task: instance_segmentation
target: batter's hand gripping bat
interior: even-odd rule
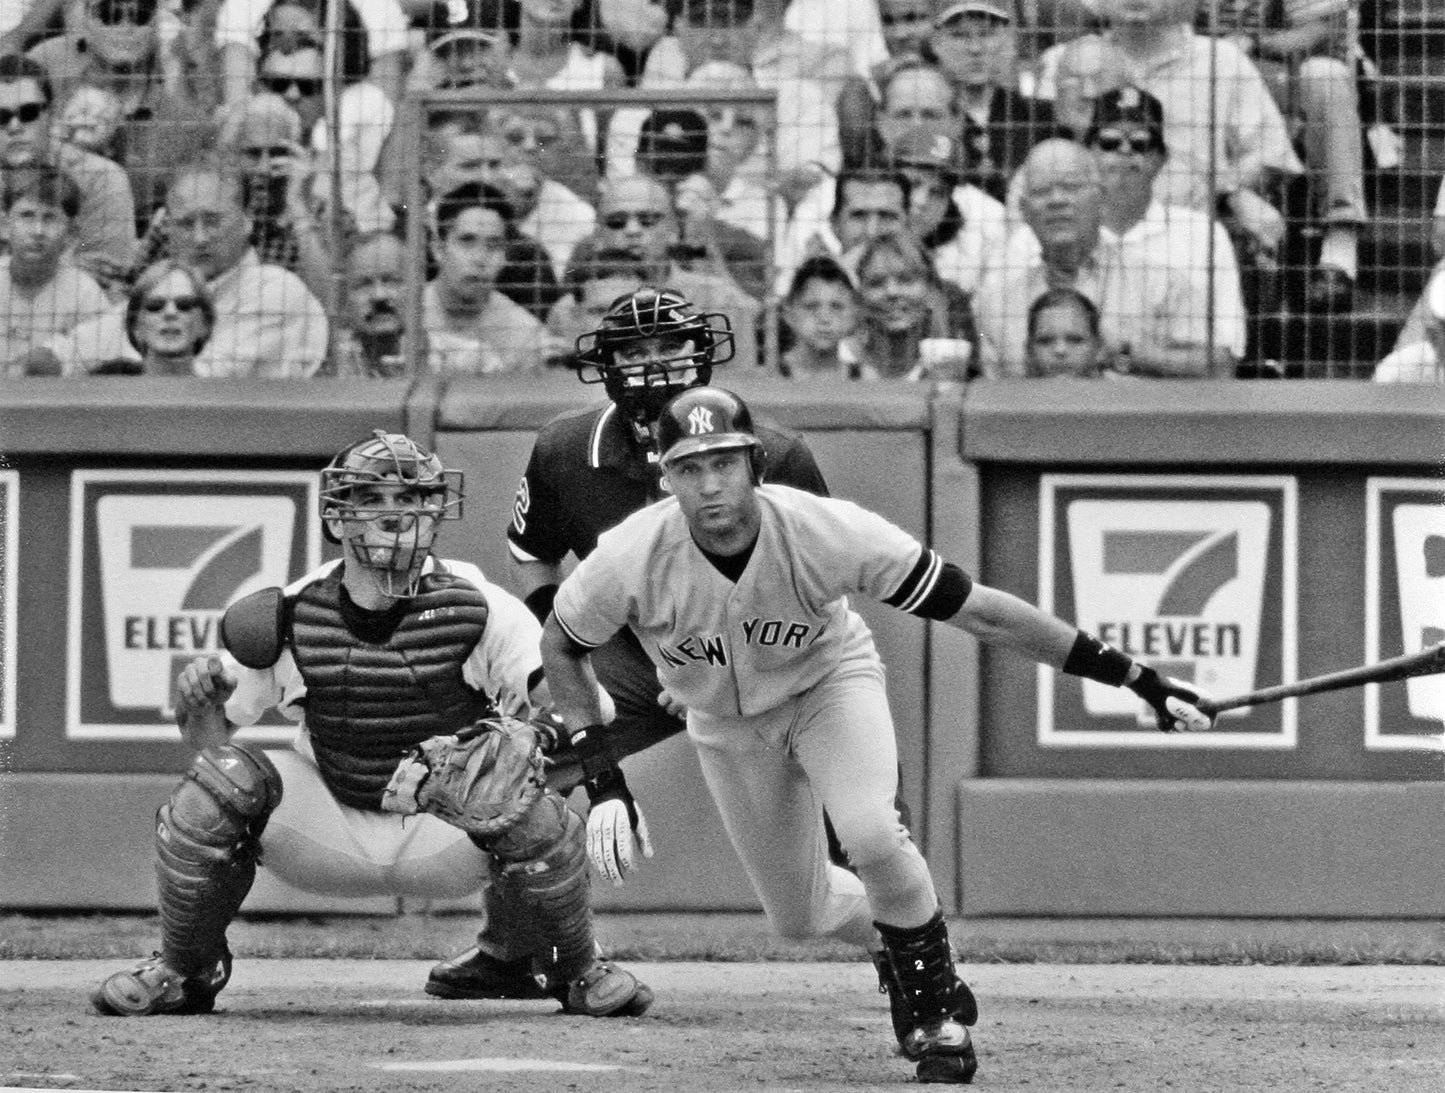
[[[1445,640],[1416,653],[1392,658],[1373,664],[1317,676],[1291,683],[1260,689],[1238,696],[1220,700],[1203,700],[1195,704],[1200,710],[1212,716],[1222,711],[1276,702],[1289,698],[1378,683],[1390,682],[1445,672]]]

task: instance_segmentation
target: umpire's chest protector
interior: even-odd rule
[[[339,570],[299,591],[293,604],[290,637],[293,656],[306,686],[305,719],[320,773],[338,801],[352,807],[379,811],[381,794],[402,755],[426,738],[454,732],[493,711],[488,697],[465,681],[462,667],[481,638],[489,617],[485,596],[469,582],[445,573],[428,574],[395,623],[376,633],[359,634],[343,614]]]

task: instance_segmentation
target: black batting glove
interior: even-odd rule
[[[1152,667],[1140,665],[1140,675],[1125,685],[1154,710],[1159,730],[1166,733],[1206,731],[1214,725],[1214,718],[1198,707],[1206,697],[1204,693],[1178,679],[1161,677]]]

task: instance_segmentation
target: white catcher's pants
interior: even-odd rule
[[[936,912],[939,904],[927,864],[900,820],[895,805],[898,763],[895,733],[886,695],[882,665],[873,651],[848,657],[813,689],[760,716],[727,718],[689,712],[688,731],[697,748],[701,767],[729,836],[775,930],[784,937],[836,936],[875,951],[878,945],[873,919],[903,927],[922,925]],[[829,863],[822,814],[825,808],[858,877]]]
[[[457,898],[477,891],[488,879],[489,856],[472,843],[465,833],[428,814],[409,816],[363,811],[340,804],[327,789],[303,741],[300,750],[267,750],[266,755],[275,763],[283,782],[282,802],[269,819],[261,838],[261,865],[291,885],[308,892],[349,897],[395,895],[423,898]]]

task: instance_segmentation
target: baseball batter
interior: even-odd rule
[[[253,883],[258,863],[302,890],[348,896],[391,894],[441,898],[467,895],[489,881],[509,885],[547,950],[554,994],[568,1012],[597,1016],[640,1014],[652,1001],[651,991],[628,972],[598,957],[593,930],[583,824],[556,793],[545,790],[541,747],[550,731],[516,719],[549,703],[539,655],[540,625],[520,602],[465,563],[438,559],[431,551],[438,522],[460,515],[462,476],[404,435],[377,432],[342,451],[320,475],[323,530],[344,555],[289,586],[256,592],[228,608],[221,626],[228,654],[196,658],[178,677],[177,711],[184,742],[199,754],[157,817],[155,850],[163,944],[156,956],[106,978],[91,996],[100,1013],[125,1016],[208,1013],[232,972],[225,932]],[[231,733],[274,707],[300,726],[294,748],[266,752],[229,742]]]
[[[968,1083],[978,1066],[968,1028],[978,1017],[973,994],[955,971],[949,938],[928,867],[895,810],[897,746],[880,661],[870,631],[846,598],[859,593],[928,619],[942,621],[1074,675],[1131,688],[1153,708],[1163,731],[1204,730],[1211,720],[1194,706],[1202,696],[1012,595],[979,584],[903,530],[853,503],[763,482],[764,453],[743,400],[719,387],[697,387],[674,397],[657,423],[663,469],[674,496],[639,512],[602,536],[595,551],[561,584],[543,634],[543,660],[559,714],[570,733],[590,735],[603,720],[589,654],[627,627],[653,661],[664,688],[687,708],[687,728],[726,830],[775,929],[785,936],[832,935],[855,942],[875,955],[901,1048],[923,1082]],[[829,866],[820,815],[826,807],[858,875]]]

